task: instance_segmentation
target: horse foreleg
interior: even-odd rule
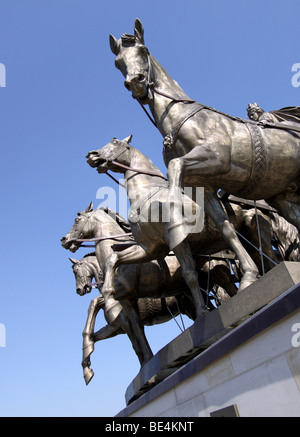
[[[118,335],[126,333],[119,327],[117,326],[106,325],[94,333],[93,337],[94,343],[110,338],[112,338]]]
[[[83,348],[82,346],[83,354],[82,359],[83,375],[87,386],[91,380],[94,375],[93,369],[90,369],[91,362],[90,361],[90,356],[94,350],[94,341],[93,336],[96,317],[100,309],[104,307],[104,300],[102,296],[98,296],[97,298],[93,299],[90,303],[88,310],[88,314],[86,324],[82,334],[83,338]]]
[[[183,164],[182,158],[177,158],[172,160],[171,160],[168,166],[168,171],[167,173],[169,181],[169,188],[168,203],[170,210],[170,222],[168,228],[168,242],[171,251],[186,238],[187,234],[187,230],[183,215],[182,192]]]
[[[203,317],[209,311],[205,304],[199,285],[197,271],[195,267],[194,262],[188,241],[186,239],[178,245],[173,249],[174,253],[178,260],[181,266],[182,271],[182,275],[192,294],[193,301],[195,306],[196,314],[196,319]]]
[[[134,308],[129,304],[124,301],[122,303],[115,298],[114,279],[115,269],[121,264],[128,264],[141,263],[149,260],[149,255],[139,246],[131,246],[131,247],[121,252],[114,252],[107,260],[105,266],[105,280],[102,288],[102,292],[105,302],[105,317],[109,324],[117,325],[126,332],[139,359],[142,366],[153,356],[153,354],[144,333],[144,328],[138,315]],[[126,295],[126,289],[125,292],[120,294]]]
[[[253,283],[257,278],[259,272],[256,265],[240,241],[236,233],[233,225],[229,220],[227,215],[222,206],[222,205],[215,192],[211,191],[205,193],[205,211],[214,222],[221,233],[224,239],[232,250],[237,256],[243,271],[243,276],[239,288],[240,291]]]

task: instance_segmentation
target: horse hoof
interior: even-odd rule
[[[210,312],[209,308],[205,306],[201,306],[198,310],[197,313],[196,320],[199,320],[205,316]]]
[[[93,370],[89,368],[84,368],[84,373],[83,371],[84,377],[84,379],[87,386],[93,377],[94,375],[94,374]]]

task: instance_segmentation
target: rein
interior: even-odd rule
[[[131,236],[133,235],[131,232],[127,233],[126,232],[122,234],[118,234],[110,236],[99,237],[88,239],[77,239],[73,241],[78,242],[86,242],[101,241],[109,239],[115,239],[120,238],[126,236]],[[86,219],[79,232],[78,231],[79,236],[82,232],[82,228],[83,229],[86,223],[90,218],[92,216],[86,216],[85,215]],[[93,213],[98,210],[93,210],[92,213],[93,215]]]
[[[77,239],[74,241],[79,242],[89,242],[98,241],[102,241],[110,239],[115,239],[120,238],[126,236],[131,236],[134,234],[130,233],[127,233],[123,234],[119,234],[110,236],[100,237],[88,239]]]
[[[199,102],[191,99],[177,99],[172,96],[157,89],[154,84],[150,79],[151,73],[151,69],[152,65],[151,63],[150,54],[148,54],[148,67],[149,65],[148,74],[148,85],[151,90],[155,93],[167,98],[176,103],[186,103],[190,104]],[[264,121],[252,122],[263,128],[272,128],[279,129],[292,132],[296,132],[300,133],[300,127],[295,124],[291,125],[287,123],[282,122],[276,123]],[[239,121],[243,123],[251,123],[251,120],[245,120],[239,117],[229,115],[209,106],[201,104],[202,108],[210,110],[219,114],[227,117],[235,121]],[[151,116],[138,97],[135,97],[140,105],[154,126],[158,128],[157,124]],[[186,121],[186,118],[180,126]]]
[[[176,103],[198,103],[194,100],[188,99],[177,99],[167,94],[160,91],[156,88],[155,88],[153,83],[150,83],[149,86],[155,93],[165,97],[171,100]],[[140,99],[137,96],[136,99],[149,119],[156,128],[158,128],[157,124],[153,118],[149,113],[142,103]]]
[[[93,282],[86,285],[93,287],[97,287],[104,284],[104,281],[99,281],[101,282]]]
[[[133,168],[125,165],[113,160],[113,161],[110,162],[115,165],[125,169],[131,171],[135,172],[152,176],[160,177],[166,181],[168,181],[168,179],[162,175],[155,173],[156,172],[147,171],[140,169]]]

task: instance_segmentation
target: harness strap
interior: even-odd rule
[[[158,94],[170,99],[175,102],[178,103],[197,103],[197,101],[190,99],[180,99],[174,98],[169,95],[158,90],[157,88],[153,87],[153,91]]]
[[[246,125],[249,131],[251,140],[252,148],[252,167],[250,175],[248,180],[242,189],[237,193],[242,197],[248,198],[247,197],[255,188],[263,182],[267,164],[265,144],[261,131],[260,127],[256,124],[245,122]]]
[[[86,242],[101,241],[109,239],[114,239],[128,236],[132,236],[134,234],[130,233],[126,233],[122,234],[114,235],[110,236],[100,237],[88,239],[80,239],[74,240],[77,242]]]
[[[290,124],[282,122],[276,123],[269,122],[265,121],[261,121],[255,122],[252,121],[253,124],[263,127],[274,128],[285,130],[292,131],[300,132],[300,127],[298,127],[297,123]],[[182,103],[197,103],[197,101],[190,99],[177,99],[169,95],[158,90],[157,88],[153,87],[153,91],[158,94],[163,96],[177,103],[181,102]],[[202,105],[202,107],[209,110],[225,116],[235,121],[239,121],[245,123],[245,122],[249,123],[250,120],[246,120],[239,117],[233,116],[206,105]],[[146,111],[144,107],[142,108]]]
[[[204,105],[200,104],[196,102],[189,102],[192,103],[196,103],[197,105],[196,107],[192,109],[176,124],[171,133],[165,136],[163,141],[164,147],[165,147],[170,151],[174,150],[175,142],[176,144],[178,134],[181,128],[185,122],[196,114],[204,108]]]
[[[264,121],[260,121],[262,122],[258,122],[258,124],[264,127],[270,128],[274,128],[291,131],[295,131],[300,133],[300,125],[298,128],[298,125],[296,123],[290,124],[282,122],[277,123],[273,123]]]
[[[144,106],[141,102],[139,98],[136,98],[138,102],[146,114],[149,119],[156,128],[157,128],[157,125],[155,121],[148,112]]]
[[[114,161],[110,161],[115,165],[118,166],[127,170],[133,171],[139,173],[148,175],[153,176],[159,177],[167,181],[168,179],[162,175],[159,174],[151,171],[148,171],[140,169],[133,168],[125,165],[113,160]]]

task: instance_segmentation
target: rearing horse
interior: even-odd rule
[[[300,145],[299,124],[289,124],[291,130],[284,130],[273,127],[263,127],[259,123],[233,117],[191,100],[149,52],[144,42],[144,29],[138,18],[135,23],[134,35],[123,34],[120,40],[110,35],[111,50],[116,56],[115,64],[125,77],[125,86],[142,105],[149,105],[155,124],[163,136],[165,148],[165,162],[168,167],[168,176],[170,183],[170,201],[175,207],[175,212],[171,219],[175,224],[179,216],[178,207],[176,212],[179,186],[205,186],[205,211],[214,222],[233,251],[237,254],[245,274],[240,287],[243,288],[255,280],[257,273],[256,267],[236,236],[234,229],[221,205],[216,193],[219,187],[231,194],[254,200],[265,199],[288,221],[293,224],[300,230],[299,188],[300,164]]]

